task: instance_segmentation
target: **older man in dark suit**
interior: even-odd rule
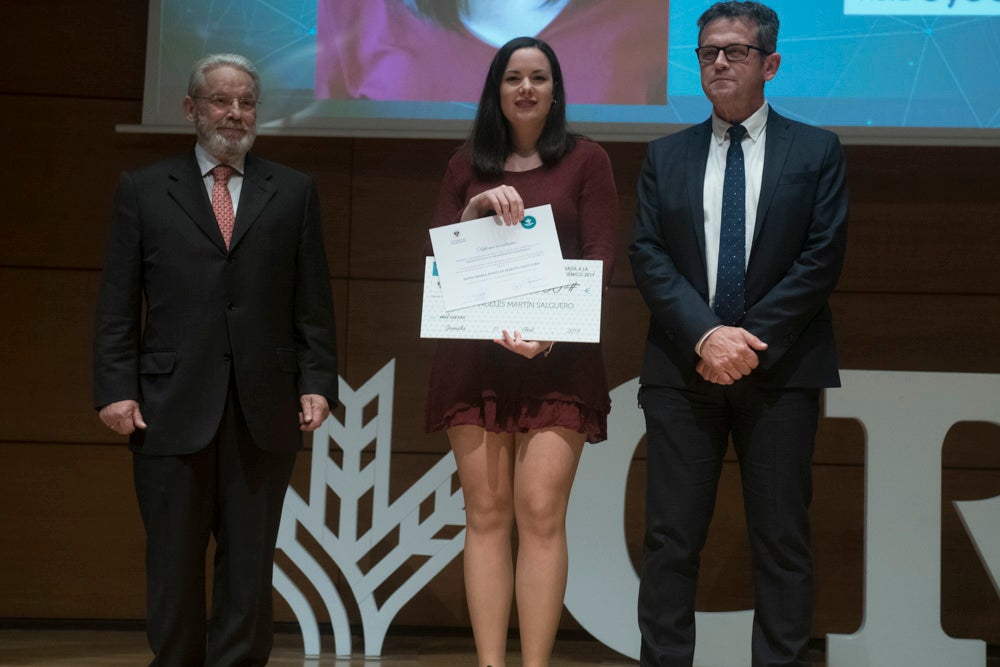
[[[752,644],[753,666],[807,665],[813,601],[813,573],[809,529],[812,459],[821,388],[840,385],[829,298],[840,274],[846,245],[847,199],[844,157],[835,134],[783,118],[766,104],[763,85],[777,74],[781,59],[776,50],[778,16],[757,2],[720,2],[701,15],[698,52],[703,90],[713,106],[712,116],[703,123],[651,143],[639,182],[637,215],[630,257],[637,285],[652,314],[641,375],[640,401],[647,421],[648,464],[645,548],[640,589],[641,665],[690,667],[695,647],[694,604],[700,557],[713,511],[723,458],[731,436],[739,461],[752,558],[755,605]]]
[[[333,308],[316,189],[308,176],[248,153],[255,139],[260,80],[252,63],[242,56],[221,53],[196,62],[183,105],[187,119],[196,127],[197,141],[194,151],[121,176],[97,311],[94,368],[95,402],[103,422],[116,433],[129,435],[138,501],[147,536],[147,631],[156,666],[265,665],[272,647],[272,564],[281,508],[303,432],[316,430],[336,404],[338,384]],[[216,539],[211,615],[206,617],[204,562],[211,535]]]

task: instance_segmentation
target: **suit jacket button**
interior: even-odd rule
[[[232,354],[230,353],[225,353],[223,359],[224,357],[224,361],[229,362],[232,360]]]
[[[233,302],[229,302],[227,301],[225,305],[226,309],[231,311],[235,309],[235,305]]]

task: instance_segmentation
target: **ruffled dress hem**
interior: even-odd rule
[[[458,403],[447,409],[437,422],[427,424],[427,432],[440,431],[454,426],[469,425],[479,426],[492,433],[521,433],[553,427],[560,427],[584,434],[588,443],[598,443],[607,439],[607,416],[609,409],[601,411],[567,397],[551,397],[541,398],[523,397],[509,405],[504,405],[496,395],[487,394],[482,397],[482,404]]]

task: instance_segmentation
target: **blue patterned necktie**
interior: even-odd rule
[[[741,321],[745,313],[745,290],[744,285],[745,263],[745,176],[744,159],[741,143],[747,131],[741,124],[729,127],[730,143],[727,155],[723,189],[717,280],[714,309],[723,324],[733,326]]]

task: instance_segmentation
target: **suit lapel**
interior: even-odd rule
[[[222,252],[226,252],[224,241],[213,211],[199,166],[193,152],[169,172],[170,183],[168,187],[169,196],[181,207],[188,216]]]
[[[277,190],[272,180],[272,175],[266,165],[249,153],[245,160],[244,178],[230,249],[234,249],[258,218],[269,200],[273,197]]]
[[[686,167],[685,171],[687,184],[688,210],[692,212],[691,222],[698,244],[703,266],[706,260],[704,221],[704,184],[709,148],[709,139],[711,132],[711,117],[707,121],[695,127],[690,139],[686,148]]]
[[[761,186],[757,209],[753,240],[751,248],[755,246],[762,228],[767,222],[767,213],[774,195],[792,143],[792,133],[786,119],[779,115],[773,109],[769,109],[767,125],[767,133],[764,163]]]

